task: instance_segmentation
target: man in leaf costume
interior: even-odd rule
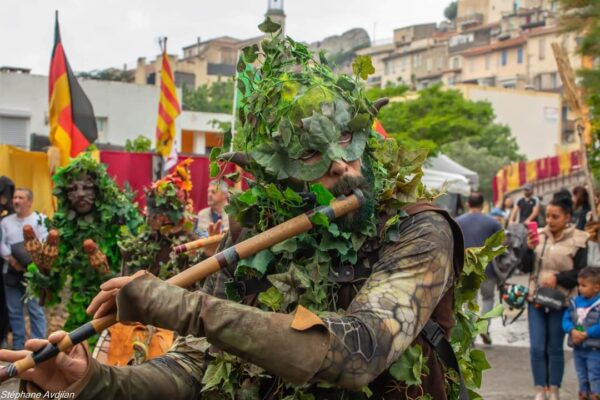
[[[119,321],[138,321],[175,330],[181,335],[166,355],[136,367],[117,369],[98,365],[79,347],[53,365],[63,371],[67,385],[59,387],[86,399],[116,398],[173,399],[404,399],[420,397],[434,399],[458,398],[458,374],[442,364],[431,343],[448,336],[453,325],[453,289],[463,262],[462,238],[459,229],[447,214],[427,205],[412,204],[427,196],[420,182],[423,156],[407,154],[392,141],[383,141],[371,128],[381,102],[372,103],[366,98],[359,81],[373,71],[369,58],[358,58],[353,66],[356,77],[334,75],[322,54],[317,62],[306,46],[277,34],[278,26],[268,20],[259,27],[270,35],[257,46],[244,49],[238,67],[238,86],[243,98],[239,114],[241,126],[234,141],[240,152],[219,155],[219,159],[240,163],[253,177],[246,192],[234,194],[227,210],[233,221],[221,248],[227,247],[358,188],[367,200],[361,209],[332,223],[317,213],[312,219],[317,228],[278,244],[208,278],[202,291],[191,292],[169,285],[147,274],[113,280],[96,298],[88,311],[103,315],[116,299]],[[35,375],[27,388],[59,389]],[[66,366],[63,360],[80,362]],[[430,335],[420,334],[425,327]]]
[[[128,275],[142,269],[162,279],[167,279],[200,260],[200,253],[191,253],[173,254],[173,247],[198,239],[193,232],[192,202],[190,195],[192,184],[189,166],[193,160],[187,159],[178,165],[172,173],[156,181],[146,190],[146,222],[139,226],[136,232],[126,232],[118,244],[122,252],[123,261],[122,266],[123,274]],[[172,343],[173,332],[141,324],[119,324],[109,327],[110,342],[103,342],[97,359],[108,365],[136,365],[165,353]]]
[[[129,275],[141,269],[145,269],[162,279],[167,279],[188,267],[198,260],[198,254],[183,253],[176,256],[171,254],[175,246],[195,240],[198,236],[193,233],[193,208],[190,192],[192,188],[191,173],[189,167],[193,159],[188,159],[178,165],[172,173],[153,183],[146,193],[146,222],[134,232],[127,232],[119,242],[123,257],[123,275]]]
[[[70,296],[66,305],[69,316],[65,324],[65,329],[72,329],[88,321],[85,309],[98,290],[101,283],[118,274],[121,258],[117,242],[121,235],[121,228],[126,227],[134,231],[143,221],[132,196],[124,193],[106,171],[106,167],[94,160],[89,153],[84,153],[76,158],[68,165],[58,170],[53,177],[54,185],[54,194],[58,201],[57,210],[49,224],[50,228],[57,229],[60,235],[59,248],[59,255],[54,265],[47,274],[34,267],[29,269],[28,290],[36,295],[49,290],[53,295],[46,305],[52,305],[61,302],[59,295],[68,277],[70,279]],[[83,248],[83,244],[86,239],[92,239],[106,256],[111,270],[106,273],[91,266],[88,257]]]

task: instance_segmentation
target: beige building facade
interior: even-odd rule
[[[440,81],[448,63],[448,40],[451,35],[444,32],[438,32],[436,24],[421,24],[401,28],[394,30],[393,46],[387,48],[387,54],[379,59],[378,63],[383,65],[383,73],[380,81],[382,86],[401,83],[409,85],[415,88],[426,86],[434,82]],[[372,50],[363,49],[365,54]]]
[[[380,87],[384,82],[384,75],[386,75],[386,64],[385,59],[391,55],[395,51],[396,47],[391,41],[390,43],[373,46],[356,51],[356,55],[367,55],[371,57],[373,65],[375,69],[375,73],[368,78],[367,85],[371,87]]]
[[[227,36],[223,36],[203,41],[198,38],[196,42],[183,48],[183,58],[176,55],[168,55],[174,75],[176,86],[180,87],[184,85],[190,88],[196,88],[229,79],[235,76],[236,65],[239,52],[242,48],[261,42],[263,35],[243,40]],[[142,57],[138,58],[136,68],[133,74],[135,84],[147,84],[160,85],[161,55],[157,55],[154,59],[147,62],[146,58]],[[266,16],[278,23],[285,29],[285,20],[286,16],[284,12],[283,0],[268,0]]]
[[[176,86],[185,85],[190,88],[197,88],[203,85],[208,85],[225,79],[229,79],[235,75],[235,67],[238,51],[240,47],[241,40],[225,36],[183,47],[183,58],[173,55],[169,55],[170,61],[174,75]],[[135,83],[160,85],[159,75],[161,68],[161,55],[157,55],[155,59],[148,63],[145,58],[139,58],[135,72]]]
[[[557,93],[539,92],[530,90],[510,89],[499,87],[484,87],[476,85],[457,85],[456,89],[460,90],[467,99],[474,101],[487,101],[492,105],[496,118],[495,123],[508,125],[519,146],[520,151],[529,159],[536,159],[554,155],[558,144],[562,141],[561,135],[562,125],[561,116],[562,102],[561,95]]]
[[[462,82],[467,83],[473,83],[485,86],[501,86],[507,88],[524,88],[527,82],[526,75],[527,74],[526,55],[527,38],[523,36],[467,50],[461,54],[462,58]]]
[[[557,26],[556,27],[544,28],[533,31],[529,34],[527,51],[529,86],[537,90],[556,90],[562,86],[552,48],[552,43],[557,43],[567,50],[572,67],[576,70],[582,67],[582,57],[578,54],[576,40],[574,35],[570,34],[561,34]]]
[[[547,0],[458,0],[457,7],[457,26],[460,30],[476,25],[499,21],[505,16],[521,9],[556,9],[556,5],[557,1]]]

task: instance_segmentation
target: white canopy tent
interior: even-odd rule
[[[459,194],[467,197],[471,191],[471,187],[468,179],[463,175],[427,168],[423,168],[424,175],[421,182],[427,187],[439,191],[444,191],[448,193]]]
[[[447,156],[441,153],[436,156],[428,159],[425,167],[436,171],[442,171],[447,173],[460,175],[466,178],[470,187],[471,191],[477,190],[479,185],[479,178],[477,173],[461,165]]]

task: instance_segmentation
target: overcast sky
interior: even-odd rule
[[[0,66],[29,67],[36,74],[47,74],[53,42],[54,10],[59,10],[62,40],[72,68],[78,72],[111,67],[133,66],[139,56],[152,57],[160,52],[157,40],[158,36],[168,36],[168,52],[182,54],[181,47],[195,43],[198,36],[203,40],[224,35],[244,39],[260,34],[256,26],[263,20],[267,7],[267,0],[19,0],[0,0]],[[392,37],[393,29],[407,25],[443,21],[443,11],[450,0],[284,0],[284,8],[287,16],[286,33],[297,40],[310,42],[341,33],[357,26],[367,30],[372,39],[379,40]]]

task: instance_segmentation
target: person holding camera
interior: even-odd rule
[[[564,362],[562,318],[568,303],[568,296],[575,293],[578,273],[587,265],[587,246],[588,234],[576,228],[572,223],[573,203],[570,197],[555,196],[546,209],[546,217],[547,225],[538,232],[531,229],[528,235],[528,247],[535,253],[533,265],[525,265],[530,273],[528,314],[531,368],[537,393],[535,400],[558,400],[564,369]]]

